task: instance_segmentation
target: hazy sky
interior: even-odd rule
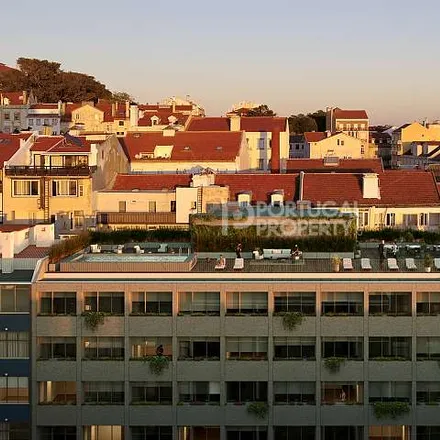
[[[406,0],[374,0],[359,2],[340,0],[267,0],[210,0],[76,0],[72,2],[46,0],[42,3],[23,0],[1,10],[0,62],[14,65],[17,58],[21,56],[60,61],[63,69],[86,72],[93,75],[113,90],[125,90],[142,102],[156,102],[168,96],[190,96],[204,106],[210,115],[223,114],[234,103],[244,100],[266,103],[280,115],[312,111],[329,106],[367,109],[374,123],[400,123],[421,118],[440,119],[440,52],[440,1],[432,0],[417,3]]]

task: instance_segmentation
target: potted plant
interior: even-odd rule
[[[431,255],[429,254],[425,254],[424,258],[424,262],[425,272],[431,272],[431,268],[433,263],[433,259]]]
[[[303,319],[303,314],[300,312],[285,312],[282,316],[282,323],[285,330],[291,331],[293,330],[302,323]]]
[[[253,402],[248,404],[247,411],[248,413],[253,415],[257,418],[260,419],[264,419],[267,417],[268,411],[268,406],[266,402],[262,402],[258,401],[259,402]]]
[[[339,272],[340,269],[341,259],[339,256],[336,255],[332,257],[331,260],[332,267],[334,272]]]

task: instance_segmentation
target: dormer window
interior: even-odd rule
[[[238,194],[237,200],[240,207],[244,208],[250,205],[251,201],[251,194],[249,193],[240,193],[242,194]]]
[[[284,202],[284,195],[283,191],[275,191],[275,192],[271,194],[271,205],[275,207],[279,207],[283,206]]]
[[[159,118],[156,116],[152,116],[151,119],[151,125],[153,126],[158,125],[159,121]]]

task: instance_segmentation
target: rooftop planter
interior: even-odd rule
[[[410,412],[410,407],[409,403],[405,402],[399,402],[374,402],[373,407],[374,414],[377,419],[383,419],[387,418],[396,419],[402,417]]]
[[[94,331],[99,327],[97,326],[103,325],[105,320],[105,314],[102,312],[92,311],[88,311],[83,314],[86,327]]]
[[[436,232],[407,229],[406,230],[389,228],[385,228],[380,230],[364,231],[359,235],[359,241],[378,241],[383,240],[387,241],[408,242],[419,241],[430,244],[440,243],[440,232]]]
[[[327,370],[331,373],[335,373],[339,372],[341,365],[342,365],[346,362],[346,358],[336,357],[330,357],[324,359],[324,365]]]
[[[248,404],[247,408],[247,412],[252,415],[253,415],[257,418],[262,420],[267,418],[269,408],[267,403],[265,402],[253,402]]]
[[[164,371],[164,370],[168,368],[169,364],[169,360],[167,356],[163,355],[155,355],[157,356],[152,356],[145,358],[145,361],[148,362],[151,373],[155,374],[156,375],[161,375]]]
[[[49,254],[49,263],[54,264],[58,262],[62,259],[69,256],[74,254],[87,247],[91,242],[91,238],[89,233],[85,233],[68,239],[62,240],[58,243],[50,247]]]
[[[282,317],[282,324],[284,329],[289,331],[293,331],[296,327],[300,326],[303,320],[303,314],[300,312],[286,312],[281,315]]]

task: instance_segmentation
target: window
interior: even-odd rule
[[[440,382],[422,382],[416,381],[416,397],[417,403],[440,403]]]
[[[36,120],[36,124],[37,126],[41,126],[41,119],[37,118]]]
[[[170,212],[176,212],[176,201],[170,201]]]
[[[38,351],[38,355],[40,360],[58,359],[59,360],[72,360],[76,359],[76,337],[41,337],[37,339]]]
[[[124,427],[119,425],[93,425],[89,426],[84,426],[83,429],[84,436],[83,440],[124,440]]]
[[[274,402],[276,404],[296,404],[303,403],[311,405],[315,404],[315,382],[273,382]]]
[[[131,359],[145,358],[151,356],[155,356],[158,352],[158,348],[161,347],[161,352],[163,349],[163,355],[171,359],[172,357],[172,337],[130,337],[131,355]]]
[[[369,223],[369,211],[359,211],[359,228],[364,228],[368,227]]]
[[[52,196],[56,197],[57,196],[77,196],[78,194],[77,190],[78,184],[79,183],[75,180],[54,180],[52,183]]]
[[[416,309],[418,315],[436,315],[440,313],[440,292],[417,292],[417,304]]]
[[[379,360],[382,358],[395,358],[395,360],[411,360],[411,337],[369,337],[369,360]]]
[[[364,155],[365,153],[365,148],[362,146],[361,145],[361,150],[360,151],[361,155]]]
[[[241,402],[253,402],[258,401],[267,402],[267,382],[259,382],[243,381],[241,382],[226,382],[227,402]]]
[[[226,427],[226,440],[267,440],[268,436],[267,435],[267,427],[239,427],[236,426],[232,427]]]
[[[39,313],[43,315],[76,315],[76,292],[41,292],[40,294]]]
[[[392,401],[411,402],[412,388],[411,382],[369,382],[369,403],[380,402],[388,402]]]
[[[122,121],[118,121],[118,125],[120,126],[124,126],[124,121],[120,120]]]
[[[440,426],[417,426],[416,431],[416,438],[419,440],[438,440],[440,437]]]
[[[124,337],[84,337],[83,340],[84,354],[83,352],[84,359],[105,360],[105,359],[122,360],[124,359]]]
[[[363,426],[321,426],[321,440],[337,440],[341,439],[348,440],[363,440]]]
[[[4,119],[5,121],[9,121],[10,119],[10,114],[9,112],[5,112],[4,115]]]
[[[54,126],[58,124],[58,119],[53,118],[52,121],[52,125]]]
[[[315,352],[316,342],[314,337],[274,337],[274,360],[315,360]]]
[[[315,292],[274,292],[274,313],[294,312],[298,312],[308,316],[315,316]]]
[[[24,422],[25,423],[0,423],[0,439],[9,440],[31,440],[30,433],[30,428],[29,424]],[[47,438],[43,440],[48,440]]]
[[[156,201],[149,201],[148,204],[148,212],[154,212],[152,213],[156,212]]]
[[[220,338],[192,338],[188,339],[179,339],[179,360],[220,360]]]
[[[47,381],[45,382],[39,382],[39,403],[42,404],[60,405],[71,404],[76,404],[76,382],[52,381]]]
[[[346,358],[352,360],[363,360],[363,337],[351,337],[347,338],[337,337],[322,337],[322,358],[337,357]]]
[[[178,440],[220,440],[220,427],[215,427],[211,426],[209,427],[203,426],[182,426],[178,428]]]
[[[179,314],[208,315],[220,315],[220,292],[179,292]]]
[[[0,292],[0,313],[28,313],[30,310],[30,288],[26,286],[2,285]]]
[[[281,440],[315,440],[315,426],[274,426],[274,438]]]
[[[340,145],[343,146],[344,146],[344,140],[341,140],[341,141]]]
[[[24,196],[39,196],[39,182],[36,180],[13,180],[13,196],[17,197]]]
[[[124,382],[83,382],[84,400],[84,404],[124,404]]]
[[[227,314],[232,315],[242,314],[253,315],[267,315],[268,307],[268,303],[267,292],[227,292],[226,304]]]
[[[154,315],[159,315],[172,316],[172,292],[132,292],[131,296],[132,302],[132,314],[143,315],[141,314]]]
[[[20,121],[20,113],[18,112],[14,112],[14,121]]]
[[[138,426],[134,427],[131,427],[131,440],[173,440],[172,433],[173,435],[173,430],[171,426]]]
[[[220,382],[179,382],[178,386],[179,392],[179,402],[192,403],[220,403]]]
[[[322,310],[322,315],[351,315],[353,316],[358,315],[363,315],[363,292],[322,292],[322,302],[321,306]]]
[[[264,170],[265,162],[265,160],[263,159],[258,159],[258,169],[260,170]]]
[[[156,403],[164,405],[172,405],[172,382],[130,382],[131,394],[131,404],[135,404]]]
[[[322,404],[332,404],[336,403],[349,404],[363,404],[363,382],[333,382],[335,383],[322,382],[321,392],[321,396]]]
[[[411,316],[411,292],[406,293],[402,292],[384,293],[386,292],[371,292],[369,298],[369,315],[390,315]]]
[[[440,360],[440,337],[417,337],[417,360]]]
[[[258,149],[263,150],[265,149],[265,139],[263,138],[259,138],[258,141]]]
[[[91,311],[96,312],[101,312],[110,314],[115,315],[124,315],[124,292],[85,292],[85,312]]]
[[[40,436],[39,437],[40,440],[76,440],[76,426],[52,426],[50,427],[40,427],[39,432]]]
[[[387,227],[394,227],[395,225],[395,213],[388,213],[386,214],[385,223]]]
[[[267,359],[268,342],[266,337],[226,337],[226,358],[231,360],[235,359],[236,360],[244,359],[249,360],[263,360]]]
[[[34,119],[32,118],[31,117],[28,121],[28,124],[31,128],[34,124]]]
[[[192,210],[196,210],[197,208],[197,202],[195,201],[191,201],[190,208]]]
[[[0,334],[0,358],[29,358],[29,351],[30,341],[28,332],[16,332],[2,331]]]
[[[29,398],[28,377],[19,377],[7,376],[5,377],[0,377],[0,404],[8,403],[11,404],[29,404]]]
[[[49,119],[48,118],[44,118],[43,123],[44,126],[48,126],[49,124]]]

